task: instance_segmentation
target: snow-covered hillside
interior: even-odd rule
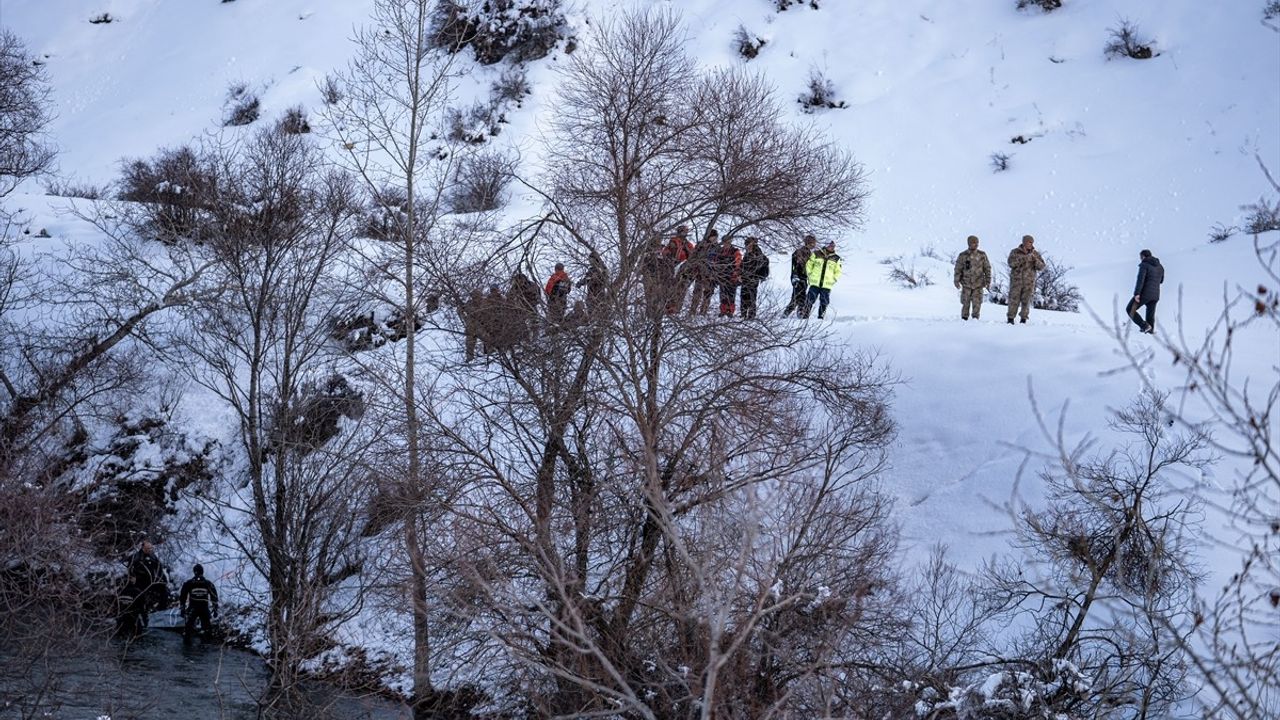
[[[1270,191],[1258,160],[1280,173],[1280,32],[1262,23],[1262,0],[1066,0],[1054,13],[1015,9],[1013,0],[823,0],[817,10],[804,3],[779,12],[769,0],[634,1],[635,5],[661,4],[683,15],[689,50],[707,67],[745,64],[768,78],[797,123],[814,123],[866,165],[871,193],[863,227],[834,239],[847,269],[832,296],[834,337],[855,347],[875,350],[901,378],[890,402],[899,433],[881,482],[892,497],[907,559],[923,560],[932,544],[949,544],[965,570],[1008,550],[1009,502],[1014,491],[1036,498],[1035,472],[1052,451],[1036,420],[1036,406],[1052,428],[1063,411],[1068,442],[1093,434],[1108,440],[1107,414],[1135,397],[1143,383],[1109,332],[1129,297],[1141,248],[1151,248],[1168,269],[1160,327],[1197,336],[1218,316],[1225,292],[1260,281],[1248,236],[1210,244],[1213,225],[1239,223],[1243,205]],[[229,87],[243,84],[261,97],[263,123],[300,104],[318,118],[323,106],[320,83],[352,56],[350,36],[369,14],[369,0],[101,0],[0,0],[0,24],[26,40],[48,68],[57,117],[52,126],[61,175],[97,185],[115,179],[121,158],[138,158],[215,132],[234,137],[253,128],[222,128]],[[949,260],[974,233],[998,270],[1022,234],[1033,234],[1039,250],[1074,268],[1067,276],[1085,298],[1079,314],[1033,311],[1029,326],[1005,326],[1004,307],[988,304],[980,321],[960,322]],[[527,173],[539,168],[537,138],[552,117],[562,48],[530,66],[533,94],[491,142],[520,150]],[[86,232],[33,182],[6,200],[56,239]],[[1257,329],[1238,338],[1239,373],[1271,378],[1280,359],[1280,337]],[[1134,21],[1158,53],[1149,60],[1104,57],[1104,46],[1123,18]],[[1181,369],[1133,335],[1148,381],[1172,390],[1182,381]],[[807,114],[797,100],[815,73],[830,79],[841,107]],[[901,255],[935,280],[929,288],[905,289],[890,282],[883,258]],[[786,300],[788,247],[774,247],[766,307],[771,315]],[[503,69],[466,61],[459,97],[480,95]],[[583,43],[594,20],[620,3],[586,0],[570,15]],[[1189,481],[1211,492],[1229,488],[1236,469],[1229,464]],[[1235,570],[1235,555],[1215,545],[1205,566],[1214,581]],[[738,56],[733,37],[740,26],[765,42],[755,60]],[[506,219],[516,223],[537,204],[536,197],[512,189]],[[220,432],[200,399],[184,408],[203,433]],[[1222,515],[1207,514],[1207,530],[1228,545],[1233,540]],[[994,154],[1008,155],[1008,170],[993,172]],[[200,548],[185,548],[173,562],[199,558]],[[91,25],[90,18],[105,12],[115,21]],[[409,648],[391,646],[405,665]]]
[[[801,94],[814,70],[830,78],[845,108],[805,115],[795,103],[795,121],[815,123],[855,152],[868,169],[872,192],[864,228],[836,241],[853,273],[833,293],[839,327],[852,343],[878,347],[905,378],[895,401],[903,434],[888,483],[900,496],[908,538],[973,546],[967,532],[997,528],[1005,521],[971,499],[1004,497],[1021,453],[1005,444],[1033,443],[1026,386],[1031,378],[1050,413],[1070,396],[1077,429],[1099,426],[1105,407],[1121,404],[1139,383],[1123,375],[1099,375],[1123,363],[1091,317],[1037,313],[1030,328],[998,328],[1003,309],[989,305],[981,327],[959,325],[946,264],[921,258],[938,285],[918,292],[890,286],[880,259],[934,248],[944,258],[959,251],[967,234],[979,235],[996,265],[1024,233],[1034,234],[1042,251],[1075,268],[1069,279],[1081,287],[1088,307],[1108,322],[1131,285],[1139,248],[1150,247],[1169,267],[1169,285],[1184,287],[1183,313],[1196,326],[1218,313],[1223,283],[1249,283],[1254,267],[1245,241],[1210,246],[1207,234],[1216,223],[1230,223],[1267,188],[1254,155],[1280,169],[1280,43],[1254,3],[1078,0],[1055,12],[1017,11],[1012,2],[884,1],[796,6],[780,14],[766,0],[670,2],[684,16],[689,46],[706,66],[742,64],[732,45],[739,25],[767,42],[748,67],[765,74],[785,100]],[[114,180],[120,159],[142,157],[211,132],[245,132],[220,127],[229,86],[241,83],[259,91],[264,119],[300,104],[314,112],[323,106],[318,84],[350,57],[352,31],[369,15],[369,3],[296,0],[180,3],[116,0],[91,8],[76,0],[5,3],[2,20],[48,62],[58,117],[53,126],[62,174],[100,185]],[[534,98],[496,141],[527,149],[554,92],[556,55],[534,65]],[[1104,58],[1103,48],[1121,17],[1131,19],[1154,40],[1159,55],[1150,61]],[[614,5],[586,3],[575,19],[580,28]],[[776,292],[785,293],[784,257],[772,262]],[[481,85],[498,71],[473,64],[470,82]],[[993,173],[991,154],[1009,154],[1010,170]],[[32,225],[59,231],[59,221],[40,213]],[[1166,299],[1159,314],[1172,327],[1176,305]],[[103,11],[117,20],[106,25],[88,22]],[[937,517],[948,517],[949,532],[936,532]]]

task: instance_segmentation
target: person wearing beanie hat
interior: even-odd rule
[[[986,253],[978,249],[979,237],[971,235],[967,238],[967,249],[956,256],[953,278],[955,287],[960,291],[961,307],[961,320],[968,320],[971,314],[975,320],[979,319],[984,292],[991,286],[991,266]]]
[[[1021,243],[1010,252],[1008,259],[1010,271],[1010,282],[1007,315],[1007,324],[1014,324],[1014,316],[1020,314],[1020,322],[1026,324],[1033,301],[1037,275],[1046,268],[1046,263],[1034,246],[1034,238],[1030,235],[1024,235]]]
[[[198,619],[202,636],[207,639],[212,636],[213,628],[211,616],[216,616],[218,612],[218,596],[215,586],[204,577],[204,570],[202,564],[196,564],[192,567],[193,577],[185,582],[181,589],[179,601],[180,609],[186,620],[183,633],[184,641],[190,641]]]

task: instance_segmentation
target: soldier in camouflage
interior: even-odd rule
[[[978,249],[979,239],[972,235],[967,238],[968,249],[960,253],[956,258],[953,278],[955,287],[960,291],[962,320],[968,320],[971,314],[976,321],[980,316],[980,311],[985,291],[989,288],[991,281],[991,267],[986,253]]]
[[[1008,324],[1014,324],[1014,316],[1020,313],[1021,323],[1025,324],[1028,319],[1034,294],[1036,279],[1039,272],[1045,269],[1046,265],[1042,257],[1034,248],[1034,238],[1030,235],[1024,235],[1021,244],[1011,251],[1008,258],[1010,277],[1007,318]]]

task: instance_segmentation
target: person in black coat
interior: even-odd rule
[[[756,317],[757,298],[759,284],[767,278],[769,273],[769,259],[760,248],[757,238],[750,237],[746,240],[745,251],[742,262],[741,283],[741,316],[745,319],[751,319]]]
[[[1128,304],[1126,311],[1131,320],[1141,328],[1141,332],[1150,334],[1154,332],[1156,306],[1160,298],[1160,287],[1164,279],[1164,269],[1158,258],[1154,257],[1150,250],[1145,249],[1140,252],[1140,262],[1133,297]],[[1138,309],[1145,307],[1145,320],[1138,315]]]
[[[808,279],[807,264],[809,259],[815,251],[817,246],[816,238],[812,235],[806,235],[803,240],[802,246],[793,252],[791,258],[791,278],[792,292],[790,301],[783,313],[783,317],[787,317],[795,310],[798,315],[803,313],[805,307],[808,288]]]
[[[167,584],[168,578],[162,564],[154,552],[154,545],[148,540],[143,540],[140,549],[131,556],[127,562],[129,582],[139,590],[146,609],[150,610],[167,604],[169,596]]]
[[[181,611],[186,619],[183,635],[184,640],[189,640],[194,632],[197,621],[199,621],[203,637],[210,638],[213,628],[211,616],[218,613],[218,596],[215,586],[205,578],[202,565],[197,564],[193,566],[193,577],[185,582],[181,589],[179,600]]]

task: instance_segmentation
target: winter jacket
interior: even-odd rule
[[[756,246],[747,251],[742,260],[742,274],[744,283],[758,284],[769,276],[769,258]]]
[[[513,276],[507,296],[515,306],[530,312],[536,312],[540,302],[540,297],[536,283],[522,273]]]
[[[742,259],[742,253],[732,245],[727,248],[720,246],[712,250],[708,258],[711,280],[720,285],[736,285],[740,283]]]
[[[215,586],[201,575],[187,580],[181,588],[179,600],[180,607],[191,610],[198,610],[207,607],[216,612],[218,604],[218,596]]]
[[[1164,269],[1158,258],[1152,257],[1146,258],[1140,263],[1133,295],[1139,298],[1140,302],[1144,303],[1157,302],[1160,298],[1160,287],[1164,278]]]
[[[1021,244],[1010,252],[1008,259],[1010,270],[1010,282],[1011,290],[1026,287],[1033,287],[1038,273],[1046,268],[1045,262],[1037,250],[1024,251]]]
[[[685,237],[677,235],[672,237],[663,248],[662,253],[673,259],[675,263],[683,262],[689,259],[696,246]]]
[[[991,266],[986,253],[980,250],[970,250],[966,249],[956,257],[953,282],[959,284],[964,288],[973,289],[986,288],[991,284]]]
[[[805,247],[800,247],[792,253],[791,260],[791,275],[792,279],[799,279],[803,280],[807,279],[808,272],[807,267],[808,261],[814,252]]]
[[[162,565],[155,555],[138,550],[130,559],[128,563],[128,571],[133,581],[137,586],[146,590],[157,584],[165,584],[166,578]]]
[[[561,270],[552,274],[548,280],[544,288],[545,292],[550,298],[562,301],[568,296],[572,288],[572,282],[566,271]]]
[[[839,278],[842,268],[840,256],[833,251],[823,249],[814,252],[807,262],[806,270],[808,286],[823,289],[831,289]]]

